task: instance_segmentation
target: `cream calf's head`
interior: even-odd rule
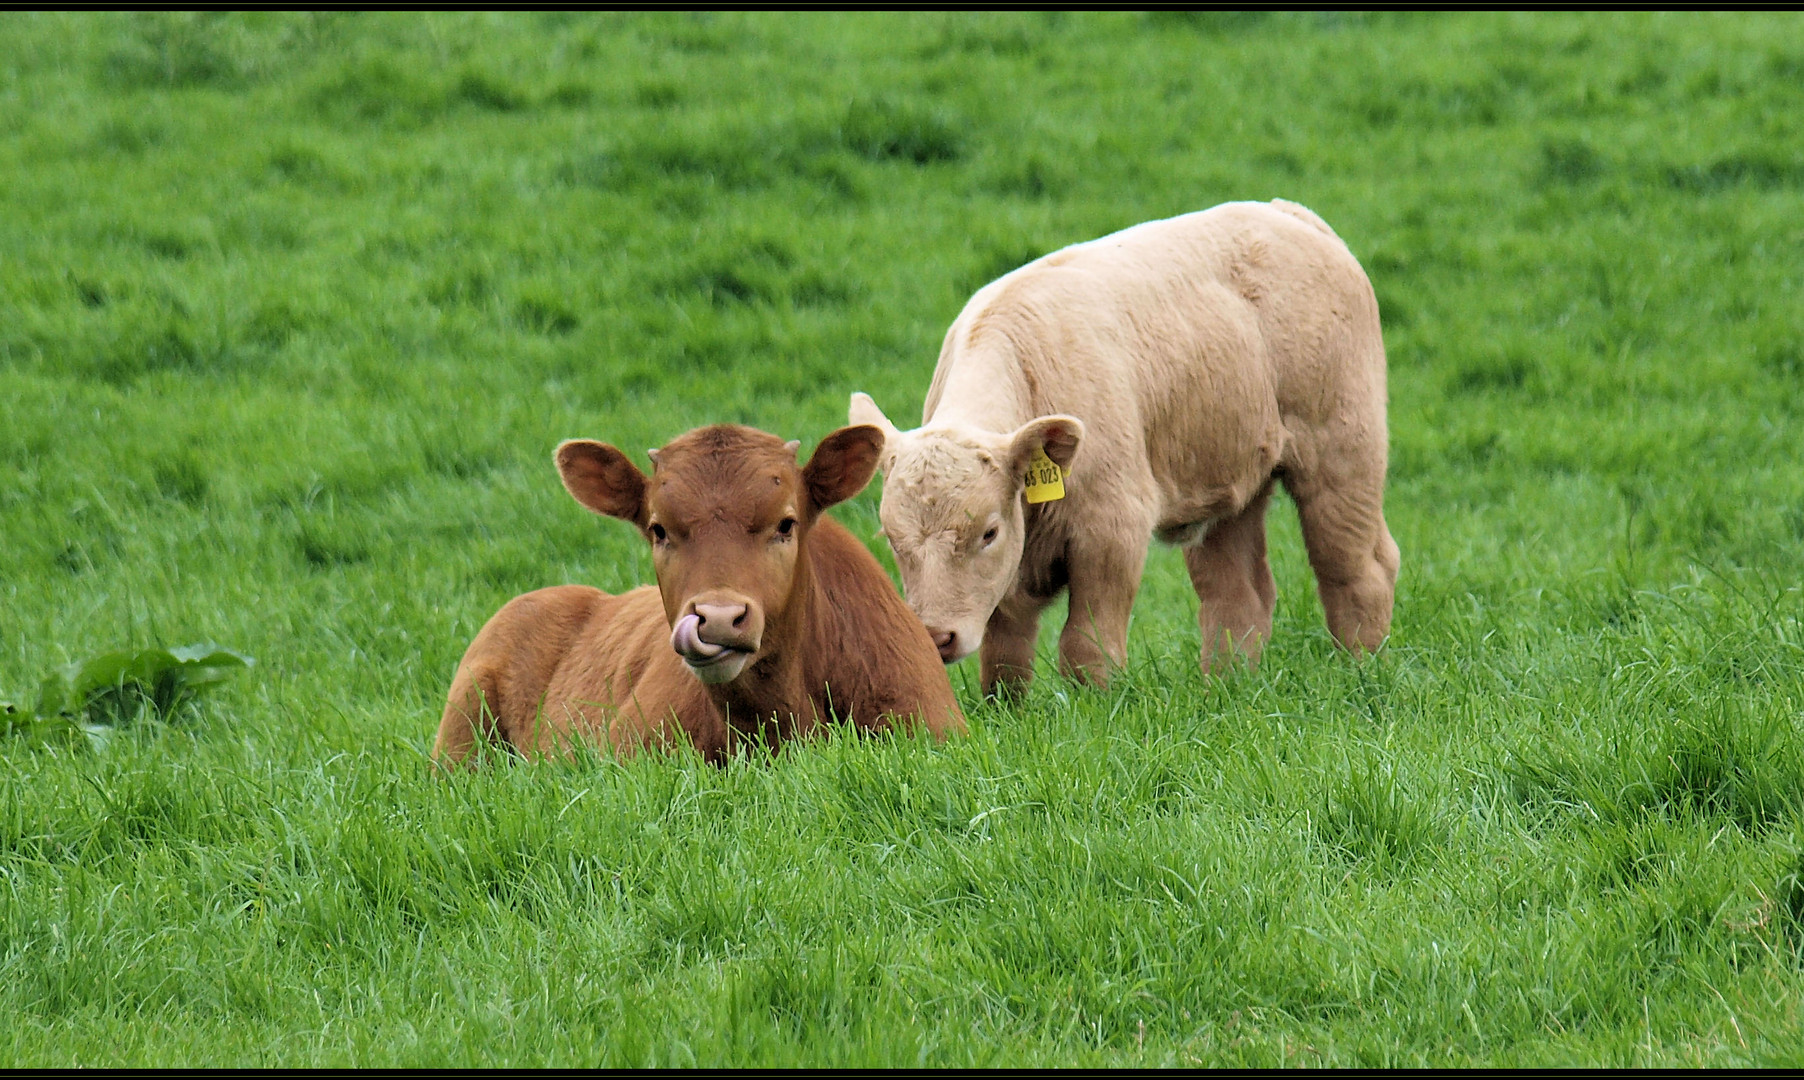
[[[848,410],[853,424],[876,426],[886,437],[877,462],[885,477],[879,515],[902,577],[906,599],[931,634],[944,663],[954,663],[979,649],[990,617],[1015,584],[1024,548],[1025,486],[1029,464],[1038,450],[1064,469],[1069,469],[1085,430],[1081,421],[1068,415],[1039,416],[1009,433],[948,423],[899,432],[867,394],[854,393]]]

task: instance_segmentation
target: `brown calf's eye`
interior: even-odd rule
[[[654,523],[650,527],[650,531],[655,542],[661,543],[667,541],[667,533],[663,526]]]
[[[780,536],[787,537],[791,535],[796,524],[795,518],[784,518],[777,526],[777,532]]]

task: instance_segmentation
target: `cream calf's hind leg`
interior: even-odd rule
[[[1198,622],[1202,637],[1200,662],[1204,673],[1224,674],[1239,655],[1250,665],[1256,664],[1266,640],[1270,638],[1276,596],[1275,583],[1268,563],[1265,519],[1272,488],[1270,480],[1238,515],[1213,524],[1200,542],[1184,550],[1184,560],[1199,601]]]
[[[1382,478],[1376,484],[1355,488],[1324,489],[1302,484],[1291,488],[1298,507],[1308,557],[1315,574],[1328,628],[1337,641],[1355,655],[1375,651],[1389,635],[1400,552],[1382,516]]]

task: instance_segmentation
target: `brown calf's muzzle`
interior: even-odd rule
[[[739,676],[760,647],[764,626],[763,607],[748,597],[723,589],[712,589],[696,595],[679,606],[671,637],[671,645],[692,673],[705,684],[718,685],[730,682]]]

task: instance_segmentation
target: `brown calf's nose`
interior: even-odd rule
[[[696,628],[697,634],[704,642],[742,649],[756,649],[756,627],[751,626],[749,605],[742,603],[715,604],[697,603],[692,607],[699,621]]]
[[[720,628],[729,626],[737,629],[743,627],[748,611],[747,605],[743,604],[726,605],[722,604],[696,604],[694,610],[703,626],[712,625],[718,633]]]

